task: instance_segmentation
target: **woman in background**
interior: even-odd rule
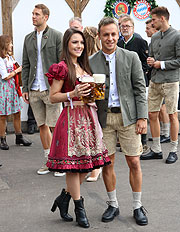
[[[15,131],[16,136],[16,140],[15,143],[19,145],[21,144],[25,146],[29,146],[32,144],[28,140],[23,137],[21,129],[21,117],[20,112],[22,108],[20,99],[21,93],[21,92],[17,85],[18,85],[16,77],[17,73],[21,72],[22,68],[21,66],[18,68],[16,70],[14,65],[15,61],[12,55],[12,50],[13,46],[11,37],[7,35],[3,35],[1,36],[0,37],[0,149],[4,150],[8,150],[10,148],[9,147],[6,141],[6,136],[5,136],[7,120],[7,116],[9,115],[13,115],[13,123]]]

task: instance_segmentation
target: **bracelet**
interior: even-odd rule
[[[15,76],[17,74],[16,70],[14,70]]]
[[[70,97],[69,92],[67,92],[67,99],[70,101],[71,109],[73,109],[73,105],[72,100]]]

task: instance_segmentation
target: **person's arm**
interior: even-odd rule
[[[21,65],[18,69],[11,71],[13,72],[8,73],[4,62],[2,58],[0,60],[0,74],[2,79],[7,80],[11,79],[13,77],[19,72],[21,72],[22,68]]]
[[[59,63],[61,53],[62,51],[62,45],[63,37],[62,33],[59,32],[57,36],[56,44],[56,48],[57,60]]]
[[[23,93],[28,93],[28,83],[29,79],[30,67],[30,62],[28,56],[26,45],[26,40],[25,38],[23,50],[22,66],[22,80],[23,90],[22,88]]]
[[[141,63],[137,54],[138,53],[133,53],[133,57],[131,69],[131,78],[133,90],[133,94],[135,99],[136,109],[137,115],[137,119],[147,119],[148,117],[147,109],[146,90],[145,81]]]
[[[63,93],[61,92],[64,82],[64,80],[59,80],[53,79],[52,86],[51,84],[50,91],[50,99],[51,103],[55,103],[68,101],[70,97],[70,99],[71,99],[75,97],[87,96],[91,90],[89,88],[90,85],[88,83],[82,84],[77,85],[74,90],[70,91],[68,95],[66,94],[68,93]]]
[[[145,74],[148,70],[149,68],[149,67],[147,63],[148,53],[148,46],[147,41],[143,39],[139,39],[139,57],[142,63],[142,67]]]
[[[164,62],[164,66],[165,70],[174,70],[180,68],[180,32],[178,32],[178,35],[177,33],[174,46],[173,50],[174,48],[174,57],[176,58],[169,60],[165,60]]]

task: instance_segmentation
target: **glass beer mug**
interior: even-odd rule
[[[104,74],[93,74],[95,84],[94,91],[95,96],[95,100],[103,100],[105,97],[105,81],[106,75]]]
[[[94,79],[93,77],[88,75],[85,75],[81,77],[81,83],[84,84],[82,83],[86,83],[90,84],[91,91],[90,91],[89,95],[85,96],[82,96],[81,99],[82,99],[84,103],[91,103],[95,101],[94,89],[95,83],[94,84]]]

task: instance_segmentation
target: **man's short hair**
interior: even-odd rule
[[[159,17],[164,16],[168,22],[169,18],[170,15],[168,9],[166,7],[160,6],[162,7],[157,7],[153,9],[152,9],[150,13],[151,13],[151,15],[155,14]]]
[[[35,8],[41,9],[43,14],[44,15],[48,15],[49,18],[50,12],[48,8],[48,7],[43,4],[38,4],[34,6],[36,7]]]
[[[152,23],[152,19],[151,18],[149,19],[144,23],[148,24]]]
[[[82,24],[82,19],[79,17],[72,17],[69,21],[69,26],[72,22],[76,21],[80,22],[81,26]]]
[[[122,19],[121,23],[124,22],[130,21],[134,27],[134,20],[129,16],[130,17],[126,17]]]
[[[111,24],[115,24],[117,27],[118,29],[118,25],[116,21],[111,17],[105,17],[101,19],[98,25],[98,31],[100,34],[100,29],[103,25],[104,26]]]

